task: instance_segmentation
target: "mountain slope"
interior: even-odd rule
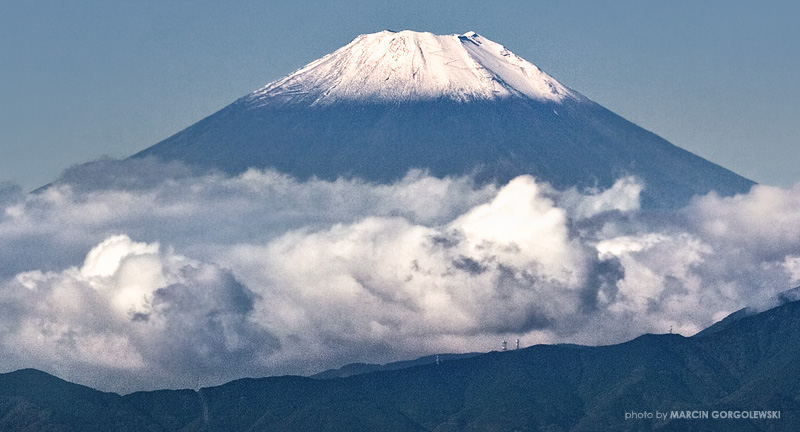
[[[333,379],[282,377],[238,380],[224,385],[200,390],[141,392],[121,397],[70,384],[40,372],[24,371],[0,375],[0,430],[96,430],[113,418],[115,430],[209,431],[295,431],[304,430],[427,431],[546,430],[550,431],[643,430],[682,431],[786,431],[800,428],[800,373],[795,366],[800,346],[800,302],[793,302],[736,321],[716,333],[688,338],[677,335],[646,335],[619,345],[597,347],[571,346],[538,346],[505,352],[495,352],[464,359]],[[684,411],[780,411],[780,419],[645,419],[625,420],[625,412],[677,412]],[[33,420],[26,429],[18,428],[20,411]],[[77,412],[71,417],[64,414],[68,409]],[[91,424],[83,422],[91,412]]]
[[[716,333],[725,329],[742,319],[756,314],[761,311],[779,306],[800,300],[800,287],[796,287],[782,292],[770,300],[767,307],[756,308],[752,307],[745,307],[730,314],[720,321],[697,333],[693,337],[704,337]]]
[[[4,374],[0,374],[0,431],[65,431],[85,432],[96,431],[161,431],[161,427],[128,403],[120,395],[97,391],[87,387],[67,382],[40,371],[29,369]]]
[[[480,353],[466,353],[462,354],[439,354],[426,356],[411,360],[392,362],[385,364],[355,363],[346,365],[336,369],[327,370],[313,375],[310,377],[320,379],[325,379],[342,378],[371,372],[403,369],[415,366],[434,364],[468,358],[480,355]]]
[[[608,188],[620,177],[634,174],[644,181],[643,205],[650,207],[676,207],[685,204],[692,196],[714,190],[725,196],[747,191],[753,182],[682,149],[616,115],[565,86],[500,45],[473,33],[443,36],[405,31],[362,35],[348,45],[251,94],[169,138],[132,156],[181,161],[234,174],[252,167],[273,168],[303,179],[315,176],[326,180],[350,175],[378,182],[390,182],[402,178],[409,169],[422,168],[437,176],[475,174],[479,182],[494,181],[505,182],[521,174],[531,174],[560,188]]]

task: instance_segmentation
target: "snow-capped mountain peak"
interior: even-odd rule
[[[384,31],[378,33],[361,35],[344,47],[305,66],[287,77],[269,84],[249,96],[250,103],[260,105],[276,101],[292,103],[301,102],[313,105],[325,105],[338,101],[374,102],[448,99],[458,101],[481,100],[514,97],[526,97],[544,101],[561,102],[566,98],[581,99],[580,95],[564,86],[532,64],[512,53],[502,46],[471,31],[461,35],[435,35],[431,33],[407,31],[398,32]]]
[[[183,131],[135,155],[139,157],[152,156],[238,175],[251,167],[275,169],[299,179],[316,178],[334,180],[344,177],[383,183],[396,182],[413,169],[422,169],[437,177],[470,175],[478,182],[505,183],[520,175],[530,175],[559,189],[611,188],[620,177],[634,176],[642,180],[641,204],[649,208],[676,208],[685,205],[693,196],[714,190],[725,196],[748,191],[753,182],[688,152],[631,123],[567,87],[498,44],[473,32],[444,36],[410,31],[384,32],[359,36],[346,46],[257,91],[243,97]]]

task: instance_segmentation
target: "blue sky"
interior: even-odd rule
[[[26,2],[3,2],[0,6],[0,163],[0,182],[9,181],[30,189],[50,181],[68,166],[103,156],[123,157],[154,144],[250,92],[351,41],[356,35],[385,29],[429,31],[440,34],[475,31],[503,45],[566,84],[621,115],[679,145],[761,183],[787,187],[800,180],[797,168],[800,164],[800,88],[796,76],[800,69],[798,7],[788,2],[724,1],[616,2],[571,1],[482,2],[472,1],[361,1],[339,2],[283,1],[87,1],[65,2],[35,0]]]

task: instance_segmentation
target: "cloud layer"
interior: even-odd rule
[[[785,190],[757,185],[749,194],[728,198],[701,196],[679,212],[639,211],[638,196],[644,186],[632,178],[622,178],[609,191],[559,191],[526,175],[503,185],[476,185],[468,178],[437,179],[415,171],[393,185],[377,185],[354,180],[300,182],[275,172],[252,170],[234,178],[146,160],[126,161],[103,160],[72,169],[50,188],[28,195],[9,185],[0,187],[0,358],[7,369],[37,367],[92,386],[116,391],[215,384],[238,377],[290,373],[309,373],[355,361],[383,362],[439,352],[496,350],[503,339],[521,338],[523,345],[559,342],[616,343],[644,333],[674,330],[688,336],[743,306],[767,307],[777,293],[800,284],[800,187]]]

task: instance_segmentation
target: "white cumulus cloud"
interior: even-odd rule
[[[500,341],[519,337],[524,344],[564,342],[615,343],[648,332],[678,331],[688,336],[743,306],[765,306],[800,280],[800,188],[785,190],[757,185],[751,193],[734,197],[703,196],[678,211],[641,211],[637,201],[643,186],[635,178],[623,178],[607,191],[557,190],[527,175],[503,185],[477,185],[469,178],[435,178],[418,171],[395,183],[382,186],[357,180],[299,181],[272,171],[251,170],[237,177],[195,172],[182,166],[145,160],[123,161],[104,160],[71,169],[60,181],[40,192],[25,195],[10,185],[0,187],[0,359],[7,368],[37,367],[83,383],[113,390],[193,386],[198,377],[205,386],[244,376],[313,372],[355,361],[382,362],[447,351],[485,351],[499,348]]]

